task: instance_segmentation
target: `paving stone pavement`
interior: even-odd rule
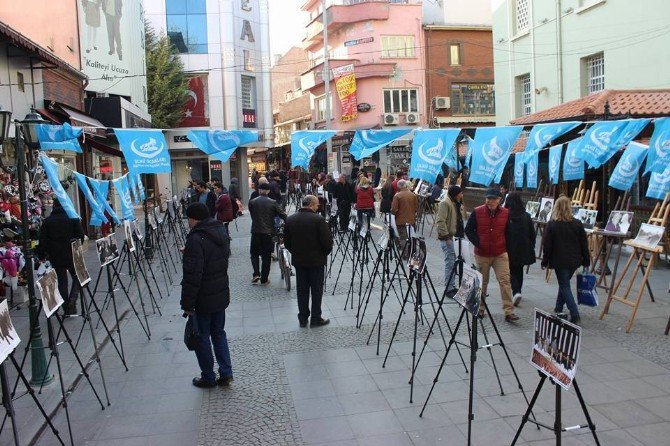
[[[201,390],[190,386],[190,379],[199,373],[194,354],[185,350],[181,339],[184,323],[178,307],[179,287],[173,287],[170,297],[160,301],[163,317],[151,315],[152,341],[147,341],[133,317],[122,324],[130,371],[124,372],[109,345],[104,349],[103,360],[112,405],[102,412],[85,385],[80,384],[69,397],[76,444],[99,445],[290,445],[311,444],[334,445],[385,445],[466,444],[468,382],[469,376],[456,351],[449,354],[423,417],[418,415],[444,355],[445,345],[437,331],[431,336],[414,378],[414,403],[409,403],[414,327],[411,304],[403,315],[385,368],[382,363],[395,322],[401,312],[397,298],[391,293],[384,307],[380,357],[376,353],[376,335],[365,345],[380,303],[376,285],[362,327],[356,329],[356,308],[344,309],[352,274],[347,264],[333,292],[338,260],[326,285],[323,314],[333,322],[327,327],[299,329],[294,292],[284,291],[274,263],[269,287],[252,286],[248,253],[248,217],[240,219],[233,235],[230,269],[232,302],[227,312],[227,327],[235,378],[230,387]],[[666,267],[661,267],[652,274],[656,303],[645,299],[631,334],[623,331],[628,309],[616,305],[603,322],[598,320],[599,309],[581,309],[584,332],[577,377],[603,445],[664,445],[670,433],[670,343],[662,333],[670,310],[666,292],[670,274]],[[479,351],[475,374],[473,444],[509,445],[527,405],[501,347],[492,347],[493,363],[487,351]],[[518,377],[529,399],[540,377],[529,364],[533,307],[551,309],[556,290],[556,281],[546,284],[537,264],[526,278],[518,325],[503,322],[496,284],[490,286],[490,307]],[[562,415],[567,426],[585,422],[573,390],[564,393]],[[535,413],[543,422],[553,423],[554,392],[545,386]],[[551,433],[525,427],[518,445],[551,445]],[[441,280],[441,254],[437,243],[430,243],[428,268],[436,285]],[[594,444],[587,429],[564,434],[564,445]],[[460,312],[454,304],[444,306],[453,328]],[[427,334],[427,325],[418,325],[418,349]],[[47,430],[37,444],[55,444]],[[488,319],[483,322],[490,340],[496,338]],[[493,365],[497,366],[505,393],[502,397]],[[63,410],[56,417],[57,426],[64,428]],[[428,321],[432,320],[432,311],[428,305],[423,307]],[[1,444],[9,444],[3,432]]]

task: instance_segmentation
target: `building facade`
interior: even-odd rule
[[[243,194],[247,194],[249,169],[247,155],[263,154],[273,143],[272,103],[271,99],[269,30],[267,1],[257,0],[143,0],[147,21],[160,34],[167,34],[180,53],[186,71],[191,74],[191,98],[185,110],[185,119],[180,127],[166,132],[173,160],[173,175],[161,179],[175,194],[186,187],[189,179],[201,180],[220,179],[227,185],[232,177],[239,177]],[[257,148],[239,148],[227,164],[207,159],[186,137],[189,130],[195,127],[205,127],[233,129],[258,129],[260,138]]]
[[[553,2],[538,0],[496,0],[494,4],[493,25],[496,101],[496,120],[498,125],[506,125],[513,119],[530,114],[607,89],[619,90],[664,88],[670,86],[667,73],[670,68],[670,35],[667,31],[667,24],[670,20],[670,9],[664,0],[651,0],[635,3],[607,0],[564,0]]]

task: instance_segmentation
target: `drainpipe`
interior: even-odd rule
[[[326,0],[322,0],[322,11],[324,55],[323,70],[323,76],[325,96],[325,120],[326,118],[325,129],[327,130],[331,130],[331,117],[330,84],[329,52],[328,49],[328,28],[327,7]],[[326,163],[329,164],[329,159],[328,159],[332,152],[332,138],[328,138],[326,144]],[[339,167],[340,161],[339,151],[337,157],[337,165],[339,170],[342,169]],[[331,166],[327,166],[328,171]]]
[[[563,72],[562,49],[562,0],[556,0],[556,29],[557,37],[556,35],[557,45],[557,62],[558,84],[558,104],[563,104]]]

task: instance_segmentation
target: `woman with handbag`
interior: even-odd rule
[[[541,265],[543,269],[548,267],[554,269],[558,281],[559,287],[555,310],[558,315],[562,315],[564,305],[567,305],[570,315],[570,322],[580,324],[580,317],[577,305],[571,289],[571,280],[576,270],[581,266],[587,268],[590,264],[590,259],[586,234],[582,223],[572,216],[570,199],[563,195],[556,201],[551,219],[546,227],[543,239],[543,259]]]
[[[513,302],[514,306],[518,306],[522,298],[522,291],[524,271],[524,267],[535,263],[536,260],[535,255],[536,233],[531,216],[526,212],[519,192],[508,193],[505,204],[505,207],[509,209],[509,232],[506,240],[510,272],[510,278],[513,296]]]

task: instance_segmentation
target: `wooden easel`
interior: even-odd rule
[[[586,190],[585,192],[584,187],[584,180],[581,180],[578,186],[573,192],[573,193],[571,201],[571,206],[577,206],[581,208],[584,202]]]
[[[615,300],[633,308],[626,325],[626,333],[630,332],[645,288],[649,286],[648,284],[649,276],[654,266],[654,263],[659,254],[664,253],[664,247],[660,246],[650,249],[649,247],[638,245],[632,240],[625,240],[624,244],[633,248],[633,252],[625,266],[620,277],[614,286],[610,290],[606,304],[601,312],[600,319],[602,320],[609,310],[612,300]],[[670,193],[668,193],[662,203],[657,203],[649,219],[648,223],[654,225],[666,227],[667,221],[670,214]],[[637,261],[634,268],[627,287],[623,295],[616,295],[631,266],[637,258]],[[642,281],[636,294],[631,297],[631,292],[634,286],[639,271],[642,271]],[[646,265],[644,264],[647,259],[647,255],[650,255]],[[670,321],[668,326],[670,329]]]
[[[590,190],[583,191],[584,197],[581,206],[582,208],[592,210],[598,210],[598,205],[599,191],[597,191],[597,185],[595,181],[594,181]]]

